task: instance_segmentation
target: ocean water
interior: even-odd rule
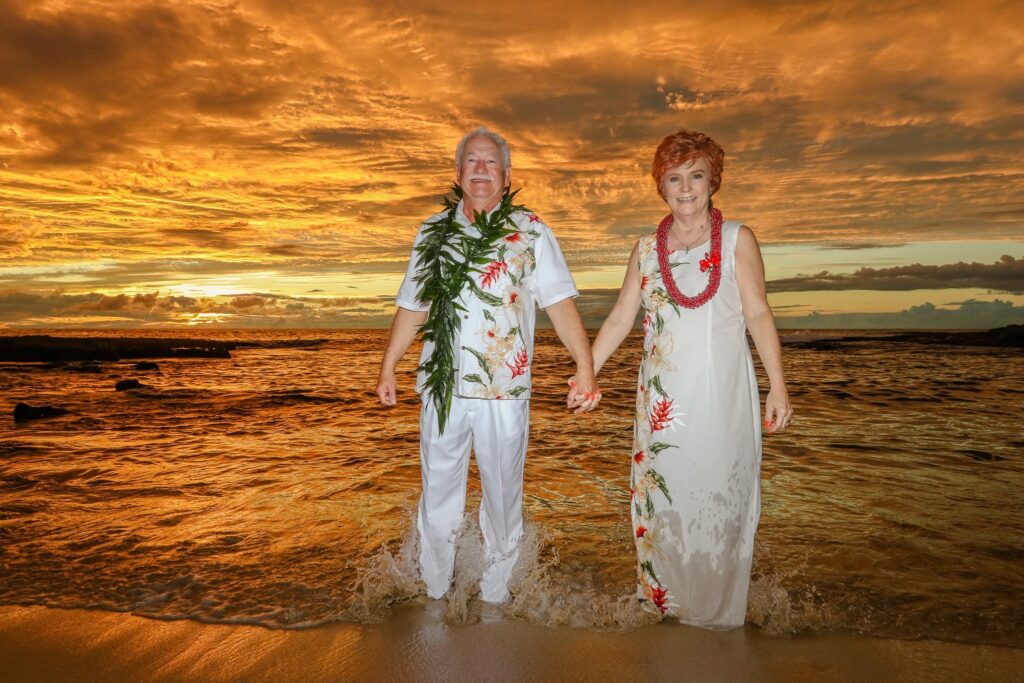
[[[195,336],[261,342],[260,346],[235,350],[230,359],[159,359],[159,371],[135,371],[133,361],[103,363],[96,374],[30,364],[0,364],[0,599],[0,604],[35,604],[128,611],[155,617],[300,628],[328,622],[386,620],[390,604],[419,599],[410,524],[419,486],[418,398],[412,390],[416,348],[403,360],[399,406],[379,406],[373,389],[385,331],[200,331]],[[747,621],[771,634],[846,631],[898,638],[933,638],[1024,647],[1024,409],[1024,356],[1019,350],[916,345],[867,340],[821,350],[785,345],[785,368],[796,417],[790,430],[764,439],[762,514]],[[628,505],[631,420],[640,338],[632,335],[601,376],[605,398],[598,412],[574,417],[562,407],[569,360],[552,333],[542,331],[537,343],[531,439],[525,475],[528,530],[506,613],[511,618],[584,628],[632,628],[649,620],[631,598],[635,573]],[[474,469],[448,620],[472,622],[479,607],[474,594],[481,552],[474,518],[480,495]],[[15,424],[9,414],[17,401],[69,408],[62,417]],[[115,393],[116,380],[137,377],[147,388]],[[276,347],[275,340],[324,339],[310,348]],[[824,333],[787,333],[786,341],[802,341]],[[160,336],[151,331],[116,334]]]

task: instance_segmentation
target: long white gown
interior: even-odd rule
[[[645,318],[643,355],[639,375],[631,483],[633,528],[638,552],[638,594],[645,606],[682,622],[708,628],[734,628],[744,624],[755,534],[760,512],[759,474],[761,457],[760,401],[735,272],[735,250],[740,222],[729,221],[722,227],[721,280],[717,294],[697,310],[680,306],[668,295],[659,270],[655,234],[639,240],[638,267]],[[677,288],[686,296],[695,296],[706,288],[709,275],[699,267],[711,248],[710,242],[688,251],[673,251],[669,258]]]

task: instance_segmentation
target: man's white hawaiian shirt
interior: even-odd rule
[[[458,300],[465,308],[454,361],[458,379],[454,394],[459,397],[494,399],[527,399],[530,395],[536,309],[535,303],[544,308],[570,297],[578,296],[578,292],[553,233],[534,213],[516,212],[510,217],[517,231],[501,239],[493,255],[493,260],[474,276],[481,289],[495,298],[485,302],[466,287]],[[397,296],[397,306],[414,311],[426,311],[430,308],[417,300],[418,285],[414,280],[419,264],[415,248],[422,241],[424,225],[444,217],[447,212],[441,212],[430,218],[421,226],[416,238],[405,278]],[[478,237],[479,233],[466,217],[460,201],[455,217],[469,237]],[[432,353],[433,343],[425,342],[420,361],[421,365]],[[415,390],[421,393],[426,373],[419,371]]]

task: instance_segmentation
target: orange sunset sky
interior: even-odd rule
[[[496,3],[215,1],[0,0],[0,327],[10,329],[192,325],[247,327],[386,327],[418,222],[435,211],[453,176],[453,147],[463,132],[482,124],[502,132],[512,142],[513,184],[557,234],[582,292],[578,302],[589,325],[598,325],[614,299],[632,243],[666,213],[647,172],[659,139],[683,126],[706,131],[726,147],[726,171],[717,203],[729,218],[745,219],[763,244],[770,294],[781,327],[987,327],[1024,322],[1024,5],[1018,2],[533,2]]]

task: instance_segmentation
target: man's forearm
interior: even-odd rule
[[[426,319],[428,313],[424,312],[413,311],[399,307],[397,311],[392,325],[388,342],[381,364],[381,373],[393,373],[398,363],[412,344],[420,326]]]
[[[559,338],[574,360],[578,369],[587,372],[593,372],[593,360],[589,341],[580,316],[573,299],[568,298],[550,306],[545,310],[548,314]]]

